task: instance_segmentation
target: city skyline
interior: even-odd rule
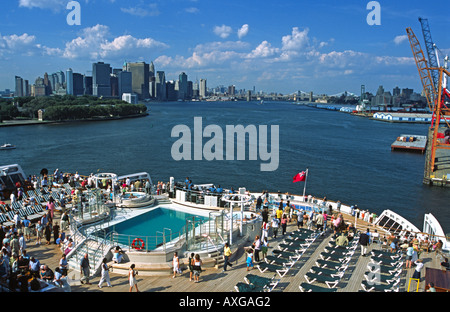
[[[263,1],[244,3],[229,1],[225,3],[197,0],[142,1],[80,0],[81,25],[68,25],[66,18],[71,11],[66,8],[67,0],[14,0],[3,4],[0,40],[0,60],[3,70],[0,74],[0,89],[14,89],[14,76],[20,76],[32,83],[39,75],[71,69],[76,73],[89,74],[91,63],[104,62],[118,69],[125,62],[153,62],[157,71],[164,71],[166,81],[177,80],[181,72],[186,72],[192,81],[208,80],[208,86],[223,85],[236,85],[238,89],[253,90],[288,94],[300,90],[317,94],[334,94],[344,91],[359,94],[361,83],[374,94],[380,84],[390,91],[397,86],[421,90],[420,80],[405,31],[406,27],[412,27],[424,48],[418,16],[428,18],[434,41],[443,53],[449,52],[449,35],[444,31],[449,19],[438,10],[444,1],[387,3],[380,1],[381,25],[369,25],[366,19],[371,11],[365,7],[370,2],[350,1],[340,5],[330,1],[315,3],[304,3],[300,1],[284,1],[277,3]]]

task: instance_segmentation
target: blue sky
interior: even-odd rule
[[[369,26],[366,19],[371,10],[366,7],[369,0],[319,1],[283,0],[279,1],[253,0],[228,1],[196,0],[78,0],[81,10],[81,25],[68,25],[66,18],[71,11],[66,8],[68,0],[3,0],[0,19],[0,89],[14,88],[14,76],[18,75],[33,82],[38,77],[71,67],[76,72],[89,74],[93,62],[100,61],[108,62],[114,67],[121,67],[124,61],[153,61],[156,69],[165,71],[167,80],[175,80],[182,71],[187,72],[189,80],[206,78],[210,87],[235,84],[237,89],[255,89],[270,92],[291,93],[300,90],[308,92],[334,94],[345,90],[359,94],[361,84],[366,85],[366,91],[375,92],[380,84],[387,89],[409,87],[421,92],[421,85],[405,29],[411,26],[425,50],[418,16],[428,18],[434,41],[445,54],[450,52],[449,16],[444,9],[448,3],[444,1],[379,1],[380,7],[381,25]]]

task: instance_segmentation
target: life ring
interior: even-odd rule
[[[135,238],[132,242],[132,247],[137,250],[139,250],[143,249],[145,245],[143,240],[140,238]]]

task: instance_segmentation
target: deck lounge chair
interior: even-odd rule
[[[389,275],[379,274],[367,273],[368,272],[364,273],[364,278],[370,283],[380,283],[391,284],[395,285],[399,283],[400,282],[400,278],[397,277],[397,275]]]
[[[345,255],[330,253],[323,252],[319,255],[321,259],[326,260],[336,261],[342,262],[349,258],[351,258],[351,256]]]
[[[375,291],[376,292],[397,292],[399,291],[399,287],[396,285],[390,285],[375,283],[371,283],[364,280],[364,281],[361,282],[361,285],[364,291],[369,292]]]
[[[319,273],[324,274],[329,276],[343,278],[341,277],[345,274],[345,270],[346,270],[348,266],[346,265],[342,267],[337,268],[339,269],[333,268],[323,268],[316,266],[312,266],[314,267],[310,268],[309,272],[319,274]]]
[[[299,288],[301,292],[336,292],[337,290],[337,288],[327,288],[312,284],[304,283],[303,282],[300,286],[299,284]]]
[[[264,260],[269,264],[283,265],[292,267],[295,263],[294,261],[293,261],[289,258],[285,258],[273,256],[268,255],[270,256],[266,256]]]
[[[252,274],[248,274],[244,277],[244,281],[248,284],[251,284],[257,287],[261,287],[264,289],[268,290],[269,292],[273,290],[278,284],[280,280],[279,279],[271,278],[264,277]]]
[[[298,253],[302,253],[310,246],[308,245],[301,244],[297,245],[293,244],[294,245],[288,244],[284,244],[282,243],[278,245],[278,249],[284,251],[286,251]]]
[[[381,252],[377,250],[372,250],[371,253],[372,257],[377,258],[388,259],[393,260],[397,260],[401,258],[402,256],[401,254],[397,253],[393,253]]]
[[[319,259],[315,261],[315,263],[318,267],[325,268],[333,268],[337,269],[342,267],[348,263],[348,261],[344,263],[334,261],[330,261]]]
[[[326,284],[329,288],[335,288],[341,279],[337,277],[328,276],[324,274],[307,272],[304,276],[308,284],[311,284],[317,281],[318,282]]]
[[[403,261],[399,260],[394,260],[383,258],[377,258],[371,257],[370,262],[370,263],[374,263],[380,265],[385,265],[394,267],[398,267],[398,266],[403,264]]]
[[[399,275],[402,271],[402,265],[394,267],[393,266],[381,265],[373,263],[369,263],[368,262],[367,267],[370,273],[375,273],[386,274],[395,275],[393,274]]]
[[[256,265],[256,266],[262,274],[263,273],[268,272],[277,273],[280,277],[284,277],[286,273],[287,273],[289,269],[287,267],[280,265],[269,264],[264,262],[262,262]]]
[[[262,287],[258,287],[254,285],[241,282],[238,282],[234,287],[237,292],[262,292],[263,290],[263,288]]]

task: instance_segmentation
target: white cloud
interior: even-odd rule
[[[112,40],[109,40],[110,36],[109,29],[106,25],[99,25],[83,29],[80,36],[67,43],[62,54],[63,57],[73,59],[86,57],[92,60],[97,60],[101,58],[115,58],[136,57],[140,57],[145,54],[163,49],[168,48],[166,44],[155,40],[151,38],[138,39],[130,35],[125,35],[113,38]]]
[[[232,32],[232,28],[229,26],[224,25],[220,26],[215,26],[214,30],[213,30],[215,34],[224,39],[226,39]]]
[[[48,9],[55,10],[59,10],[66,7],[68,1],[62,0],[19,0],[19,7],[23,7],[32,9],[33,8]]]
[[[255,48],[252,52],[247,55],[247,58],[264,58],[272,56],[279,52],[279,49],[277,48],[272,47],[270,43],[267,41],[263,41],[262,43]]]
[[[185,12],[189,13],[194,14],[199,12],[199,9],[195,7],[189,7],[191,8],[187,8],[186,7]]]
[[[244,24],[238,31],[238,38],[240,39],[247,35],[249,31],[249,26],[248,24]]]
[[[302,49],[308,45],[309,44],[309,40],[308,36],[309,30],[307,27],[304,31],[299,31],[298,27],[293,27],[291,35],[287,35],[282,37],[282,50],[289,51],[297,51]]]
[[[399,45],[403,42],[407,40],[408,40],[408,36],[406,35],[398,35],[400,36],[396,36],[394,39],[394,43],[397,45]]]
[[[150,4],[146,6],[139,6],[127,8],[121,8],[122,12],[136,16],[143,17],[152,16],[156,16],[160,15],[160,11],[158,9],[157,4]]]

